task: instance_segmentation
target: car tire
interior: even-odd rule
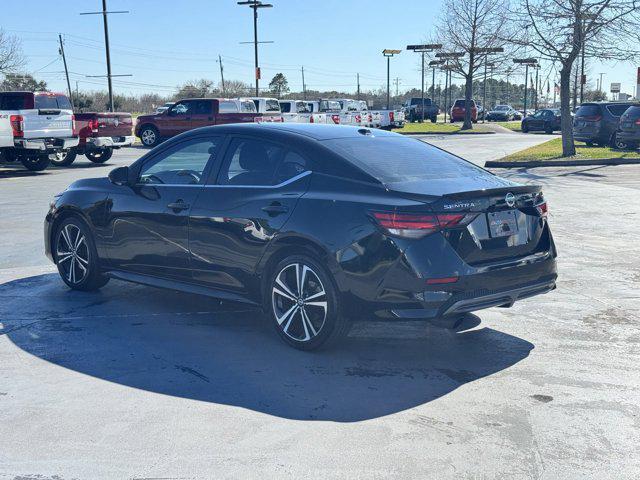
[[[437,116],[434,116],[430,118],[431,122],[432,123],[437,123]]]
[[[546,127],[545,129],[545,133],[549,135],[553,134],[553,130],[554,131],[552,127]]]
[[[337,289],[334,281],[327,269],[316,259],[305,255],[292,255],[279,262],[273,269],[265,289],[265,308],[275,329],[284,342],[297,349],[308,351],[330,346],[346,336],[350,328],[350,322],[341,315]]]
[[[65,284],[74,290],[87,291],[97,290],[106,284],[110,280],[100,272],[97,252],[93,238],[89,229],[85,222],[74,216],[63,219],[57,227],[53,236],[52,249],[54,259],[61,277]]]
[[[106,148],[96,149],[86,152],[85,155],[91,162],[99,164],[103,163],[107,161],[112,157],[113,153],[113,148]]]
[[[65,151],[64,150],[56,152],[55,156],[56,158],[50,160],[52,165],[60,167],[65,167],[71,165],[75,160],[77,156],[76,150],[73,148]]]
[[[50,165],[51,161],[47,154],[41,154],[39,155],[29,156],[21,158],[21,162],[25,168],[31,171],[42,171],[46,169]]]
[[[530,131],[528,126],[525,124],[521,126],[521,132],[526,134],[527,133]]]
[[[150,148],[154,147],[160,143],[160,137],[157,128],[151,125],[146,125],[141,128],[139,135],[139,137],[143,145]]]
[[[594,145],[594,142],[592,141],[587,141],[585,142],[586,146],[591,147],[595,146]]]
[[[618,139],[616,133],[613,133],[611,137],[609,144],[610,147],[619,150],[626,150],[628,147],[628,143]]]

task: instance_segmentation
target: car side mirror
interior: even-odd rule
[[[124,167],[119,167],[112,170],[110,172],[108,175],[109,181],[115,185],[122,186],[129,185],[130,181],[129,180],[129,175],[130,171],[128,166],[122,166]]]

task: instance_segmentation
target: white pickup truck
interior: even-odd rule
[[[284,121],[283,117],[276,114],[281,114],[280,104],[277,99],[273,98],[265,97],[249,97],[247,98],[255,103],[256,109],[259,114],[271,114],[270,116],[264,117],[263,121],[281,122]]]
[[[393,128],[403,128],[405,121],[405,114],[400,110],[380,110],[372,113],[379,116],[379,123],[378,128],[389,130]]]
[[[340,124],[359,126],[367,126],[363,119],[360,109],[361,106],[358,100],[340,98],[342,99],[334,99],[340,106]]]
[[[284,122],[305,123],[320,123],[322,124],[327,123],[326,113],[313,112],[309,105],[306,101],[298,100],[279,100],[281,110],[283,119]]]
[[[8,145],[3,145],[3,159],[8,162],[19,161],[29,170],[37,171],[44,170],[49,164],[51,159],[58,153],[78,145],[79,139],[75,132],[74,117],[69,99],[63,94],[47,92],[0,92],[0,119],[3,125],[0,129],[6,130],[6,120],[8,119],[12,138]],[[2,142],[7,143],[5,133]]]
[[[325,99],[306,101],[307,106],[313,114],[321,114],[317,123],[336,124],[341,124],[340,106],[339,102]]]

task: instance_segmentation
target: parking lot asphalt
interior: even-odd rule
[[[542,184],[550,206],[550,222],[560,255],[558,289],[549,294],[522,301],[510,309],[489,309],[468,317],[465,330],[456,333],[431,327],[424,323],[359,323],[345,343],[332,350],[304,354],[284,346],[255,310],[236,304],[113,281],[97,293],[72,292],[63,285],[42,253],[42,223],[50,198],[74,179],[101,175],[140,156],[141,148],[118,151],[108,165],[94,166],[80,157],[74,167],[33,174],[20,169],[0,168],[0,374],[0,478],[46,479],[147,478],[507,478],[511,479],[636,478],[640,468],[640,372],[640,168],[634,165],[498,171],[519,182]],[[498,134],[428,140],[478,163],[545,136]]]

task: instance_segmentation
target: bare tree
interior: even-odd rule
[[[0,73],[5,74],[8,72],[13,72],[24,65],[24,58],[23,56],[20,42],[17,37],[7,34],[2,30],[0,28]]]
[[[637,43],[640,37],[638,27],[640,20],[640,0],[522,0],[522,5],[517,11],[517,16],[524,35],[515,41],[520,44],[528,46],[544,58],[560,65],[560,95],[563,156],[571,156],[575,155],[570,104],[572,71],[577,60],[583,51],[586,58],[628,61],[638,56]]]
[[[453,72],[463,77],[465,81],[465,117],[462,129],[472,129],[471,112],[471,105],[474,77],[484,66],[490,54],[491,60],[500,63],[500,58],[493,51],[497,49],[506,49],[512,36],[508,20],[508,0],[445,0],[442,6],[442,13],[438,20],[436,30],[436,42],[442,44],[444,53],[456,52],[465,54],[460,57],[447,59],[448,63]]]

